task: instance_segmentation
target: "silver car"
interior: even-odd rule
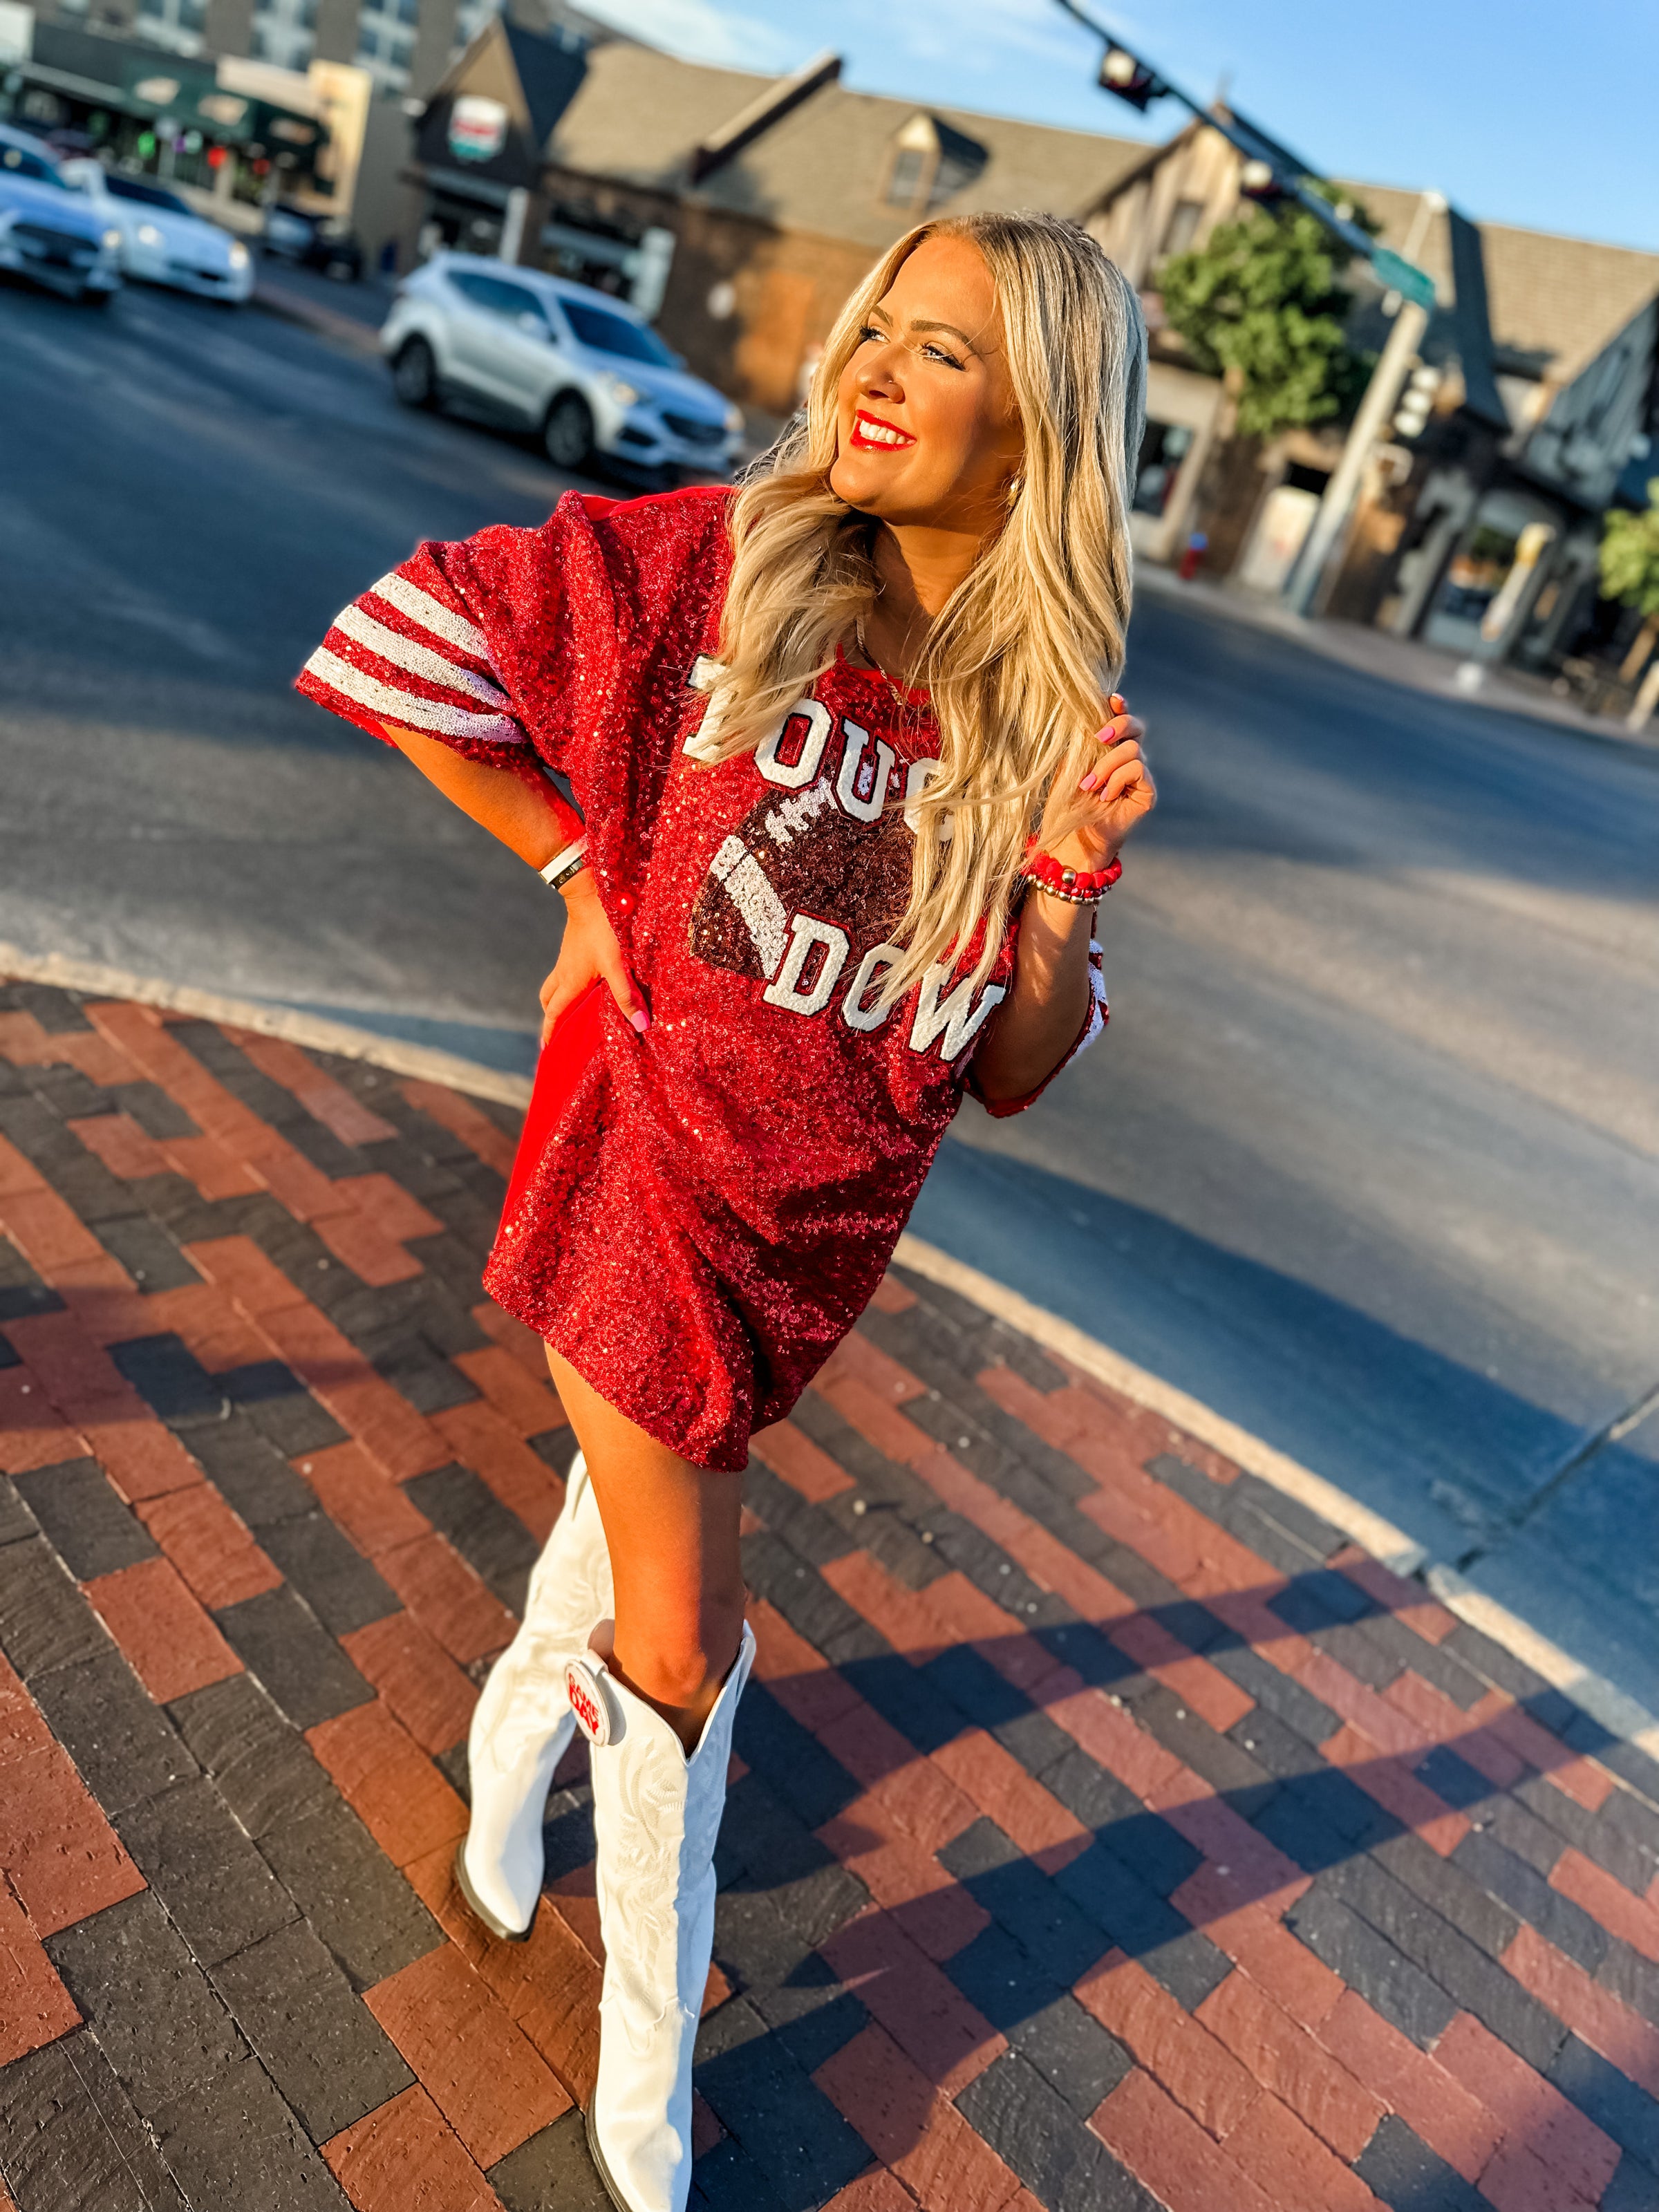
[[[455,399],[538,432],[550,459],[562,471],[579,471],[598,453],[655,474],[719,475],[736,459],[744,427],[742,414],[708,384],[692,376],[636,310],[608,295],[533,270],[474,255],[441,252],[403,283],[380,335],[398,398],[410,406],[434,406]]]

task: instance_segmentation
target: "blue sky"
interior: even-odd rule
[[[1659,7],[1646,0],[1401,0],[1365,7],[1339,0],[1130,0],[1093,11],[1200,97],[1210,98],[1224,78],[1238,106],[1328,174],[1442,191],[1471,216],[1659,251]],[[845,56],[845,81],[855,88],[1132,137],[1164,138],[1182,118],[1169,101],[1144,118],[1092,87],[1097,46],[1049,0],[581,0],[589,9],[690,58],[762,70],[786,70],[829,46]]]

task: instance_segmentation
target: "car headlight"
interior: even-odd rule
[[[619,376],[608,374],[603,380],[610,395],[617,404],[625,408],[631,407],[639,402],[641,394],[638,389]]]
[[[740,408],[734,404],[726,410],[724,418],[724,427],[730,434],[739,434],[745,429],[745,419]]]
[[[105,231],[102,236],[102,243],[105,249],[112,252],[118,251],[122,242],[122,233],[118,228],[112,227]],[[161,234],[149,226],[143,226],[137,234],[142,243],[159,245],[162,242]]]
[[[250,258],[247,248],[240,241],[234,241],[230,246],[228,256],[230,266],[239,270],[246,267]]]

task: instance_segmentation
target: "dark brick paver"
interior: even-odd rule
[[[790,1421],[756,1439],[744,1530],[759,1661],[739,1717],[697,2076],[696,2202],[713,2212],[1218,2212],[1498,2207],[1498,2212],[1659,2212],[1659,1768],[1294,1501],[939,1288],[898,1270]],[[514,1115],[442,1089],[192,1019],[15,984],[0,1005],[0,2212],[578,2211],[601,2204],[577,2110],[592,2083],[600,1966],[585,1759],[570,1758],[548,1807],[548,1893],[526,1945],[494,1944],[458,1908],[448,1867],[465,1817],[466,1723],[558,1506],[574,1443],[534,1340],[482,1297],[478,1275],[513,1152]]]

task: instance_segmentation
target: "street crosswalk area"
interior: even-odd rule
[[[933,1284],[897,1270],[789,1420],[755,1439],[744,1535],[759,1662],[739,1711],[697,2069],[694,2205],[726,2212],[1653,2212],[1659,2205],[1659,1767],[1295,1502]],[[574,1446],[534,1339],[484,1300],[478,1281],[514,1147],[514,1115],[438,1086],[197,1019],[16,982],[0,1006],[0,2212],[579,2211],[604,2203],[582,2141],[601,1968],[583,1751],[566,1761],[547,1809],[547,1889],[529,1942],[499,1945],[468,1918],[449,1875],[466,1815],[465,1729],[479,1685],[509,1636]]]

